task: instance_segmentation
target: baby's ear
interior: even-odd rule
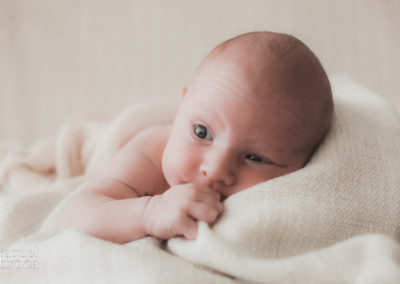
[[[184,98],[187,92],[187,87],[183,87],[181,91],[180,101],[181,103]]]

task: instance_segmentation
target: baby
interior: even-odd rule
[[[149,236],[164,239],[180,236],[195,240],[197,233],[197,221],[204,221],[211,225],[223,210],[223,200],[229,196],[256,184],[290,173],[304,167],[328,130],[332,116],[333,104],[329,81],[324,70],[316,56],[299,40],[289,35],[267,32],[255,32],[241,35],[224,42],[211,51],[201,63],[188,87],[182,89],[180,106],[172,125],[159,125],[146,128],[133,137],[116,155],[106,169],[95,178],[89,181],[83,190],[71,198],[64,210],[60,229],[72,228],[106,240],[122,243]]]

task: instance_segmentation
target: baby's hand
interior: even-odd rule
[[[169,239],[176,236],[183,236],[187,239],[195,239],[197,235],[197,221],[203,221],[212,224],[223,210],[223,205],[220,200],[220,195],[210,188],[194,184],[181,184],[172,187],[161,195],[156,195],[151,198],[144,212],[143,225],[148,235],[163,239]]]

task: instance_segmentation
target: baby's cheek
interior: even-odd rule
[[[199,172],[199,168],[201,164],[201,151],[198,149],[194,149],[186,148],[184,154],[181,155],[179,161],[177,161],[177,166],[178,166],[180,170],[181,178],[182,178],[188,182],[197,180],[198,178]]]
[[[174,158],[174,163],[176,168],[180,170],[183,174],[188,171],[192,170],[193,167],[196,162],[195,153],[196,152],[189,150],[191,149],[181,149],[180,153],[175,157]]]
[[[167,181],[171,186],[182,183],[182,179],[187,175],[187,171],[190,166],[190,154],[186,153],[181,149],[176,148],[174,149],[170,149],[164,153],[163,162],[163,172],[165,177]]]

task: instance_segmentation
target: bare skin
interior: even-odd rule
[[[195,240],[197,233],[197,221],[203,221],[211,225],[223,211],[223,200],[231,195],[264,181],[290,173],[303,167],[326,131],[325,126],[330,120],[330,114],[326,112],[326,117],[321,117],[320,105],[327,100],[311,100],[300,94],[278,93],[276,72],[261,70],[251,56],[240,56],[247,47],[246,42],[239,42],[234,48],[209,60],[199,68],[188,88],[183,88],[180,106],[172,125],[161,125],[148,128],[136,135],[120,150],[106,169],[87,184],[86,188],[73,197],[64,209],[61,229],[73,228],[97,237],[115,242],[122,243],[149,236],[165,239],[180,236]],[[274,78],[274,83],[266,84],[266,78]],[[264,72],[261,80],[259,72]],[[309,97],[315,95],[307,93]]]

